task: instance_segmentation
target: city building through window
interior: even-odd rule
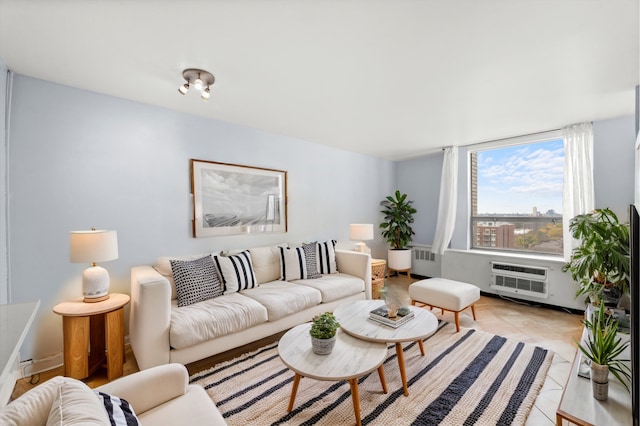
[[[544,254],[563,255],[562,200],[564,157],[564,146],[559,132],[550,132],[524,144],[521,140],[506,141],[500,146],[493,144],[489,147],[471,151],[471,206],[472,248],[506,251],[530,252]]]

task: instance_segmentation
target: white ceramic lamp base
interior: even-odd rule
[[[371,252],[370,248],[363,242],[358,242],[357,244],[356,242],[355,249],[353,249],[357,252],[366,253],[370,254]]]
[[[95,265],[86,269],[83,273],[83,290],[84,302],[97,302],[105,300],[109,298],[108,294],[110,282],[110,278],[107,270],[99,266]]]

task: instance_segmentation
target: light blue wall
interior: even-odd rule
[[[6,123],[6,116],[7,110],[6,105],[8,97],[7,94],[8,87],[7,83],[8,77],[8,68],[0,57],[0,200],[7,200],[7,152]],[[7,203],[3,202],[0,207],[0,304],[5,304],[9,301],[8,290],[8,254],[7,241]]]
[[[414,217],[415,221],[412,227],[415,233],[413,243],[433,242],[437,218],[441,175],[443,155],[441,151],[434,154],[399,162],[396,172],[396,176],[399,191],[408,194],[408,199],[414,201],[413,205],[417,211]]]
[[[594,143],[594,183],[596,208],[610,207],[618,216],[621,221],[628,221],[628,207],[634,200],[635,150],[635,116],[630,116],[600,121],[593,123]]]
[[[379,201],[394,188],[394,163],[388,161],[227,123],[202,118],[17,75],[14,79],[10,135],[10,284],[13,303],[42,299],[40,313],[23,349],[21,359],[38,359],[62,351],[61,319],[51,312],[53,305],[80,295],[82,270],[87,266],[68,262],[68,234],[70,230],[100,228],[118,230],[119,259],[103,264],[111,274],[111,292],[129,293],[129,272],[133,265],[153,263],[158,256],[190,254],[224,249],[249,247],[291,241],[338,239],[348,245],[348,223],[378,223]],[[249,235],[194,239],[191,234],[190,162],[192,158],[286,170],[288,174],[288,234]],[[385,256],[384,243],[378,234],[378,241],[371,243],[375,256]]]

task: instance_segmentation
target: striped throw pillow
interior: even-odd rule
[[[257,287],[258,286],[249,251],[245,251],[231,256],[214,256],[214,259],[222,278],[224,290],[224,294],[229,294],[240,291]]]
[[[317,269],[320,274],[332,274],[338,272],[337,267],[335,256],[335,247],[336,241],[332,240],[321,243],[316,243],[317,251]]]
[[[307,271],[307,263],[305,253],[302,247],[292,248],[279,247],[280,251],[280,256],[281,274],[280,279],[286,281],[290,281],[302,279],[306,279],[308,274]]]
[[[141,424],[136,416],[132,406],[125,400],[96,390],[95,392],[103,404],[112,426],[137,426]]]

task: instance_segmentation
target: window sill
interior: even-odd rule
[[[565,259],[561,256],[544,255],[540,254],[519,253],[515,253],[500,251],[473,249],[466,250],[458,249],[447,249],[445,253],[450,252],[485,256],[489,256],[497,258],[516,260],[526,259],[527,260],[535,260],[554,263],[562,264],[566,263]]]

